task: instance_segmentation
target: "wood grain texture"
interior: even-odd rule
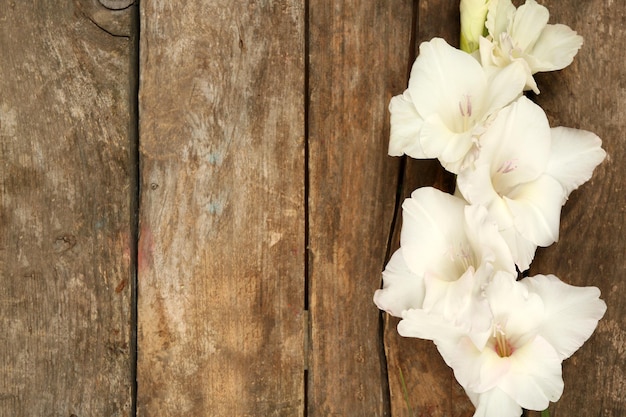
[[[453,185],[438,163],[387,157],[389,99],[404,90],[418,44],[437,36],[458,44],[458,1],[434,0],[363,2],[285,0],[168,2],[158,0],[141,3],[141,196],[139,258],[138,416],[309,416],[470,417],[474,410],[431,342],[397,336],[397,319],[381,316],[372,301],[389,248],[396,249],[401,220],[394,221],[396,191],[402,201],[417,187],[433,185],[450,192]],[[74,0],[63,7],[35,1],[9,2],[0,7],[0,305],[0,416],[132,416],[131,288],[133,163],[129,98],[130,10],[113,10],[129,1]],[[591,340],[564,365],[565,391],[561,400],[550,407],[552,417],[626,415],[626,295],[624,251],[626,130],[625,5],[614,0],[538,0],[552,11],[551,23],[566,23],[582,34],[586,42],[570,68],[537,77],[541,94],[534,98],[546,111],[552,124],[588,129],[602,137],[609,156],[589,183],[574,192],[563,210],[560,242],[538,252],[530,273],[554,273],[571,284],[599,286],[609,309]]]
[[[139,305],[138,416],[295,416],[303,414],[304,398],[304,14],[303,1],[206,1],[190,2],[142,2],[140,118],[142,192],[141,197],[139,261]]]
[[[81,11],[79,3],[70,2],[62,7],[46,2],[20,1],[3,3],[0,9],[0,199],[0,353],[0,416],[13,417],[48,416],[129,416],[131,411],[130,298],[130,221],[129,84],[130,42],[128,38],[112,36],[100,28]]]
[[[571,66],[559,72],[543,74],[537,79],[541,94],[535,99],[545,110],[553,126],[563,125],[593,131],[601,137],[608,157],[595,171],[592,180],[571,195],[562,212],[559,242],[546,249],[539,249],[531,268],[533,274],[553,273],[572,285],[599,287],[609,308],[591,339],[563,365],[565,391],[560,401],[550,407],[552,417],[589,416],[617,417],[626,415],[626,284],[625,238],[626,204],[625,184],[626,168],[622,161],[626,158],[626,112],[626,73],[623,66],[626,55],[623,46],[626,42],[626,4],[614,1],[546,0],[541,2],[551,10],[551,23],[566,23],[584,37],[584,44]]]
[[[350,2],[320,1],[310,4],[310,64],[309,159],[310,186],[309,191],[309,274],[311,341],[308,387],[308,416],[379,416],[388,414],[387,388],[379,323],[379,313],[372,301],[373,293],[379,286],[393,212],[399,161],[386,156],[389,132],[387,107],[392,94],[404,87],[411,37],[412,1],[384,2]]]

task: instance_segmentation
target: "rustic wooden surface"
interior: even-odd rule
[[[431,342],[398,337],[395,320],[380,314],[371,300],[387,256],[396,248],[401,221],[393,213],[415,187],[434,185],[449,192],[453,184],[436,162],[387,157],[390,97],[403,91],[419,43],[437,36],[458,44],[458,2],[441,0],[400,0],[392,2],[219,1],[141,2],[140,167],[134,166],[130,26],[126,0],[99,1],[77,0],[62,9],[40,2],[10,2],[0,7],[0,181],[0,288],[0,416],[135,416],[132,320],[134,173],[140,168],[141,190],[137,317],[138,321],[137,416],[309,416],[470,417],[474,410]],[[565,393],[550,409],[553,417],[626,415],[625,242],[623,238],[626,116],[625,27],[626,5],[610,0],[541,0],[552,12],[551,21],[571,25],[586,41],[571,68],[537,77],[542,94],[536,97],[553,123],[592,130],[602,137],[609,156],[589,184],[574,192],[563,210],[560,242],[538,252],[531,273],[553,273],[576,285],[598,285],[609,308],[592,339],[564,365]]]
[[[302,1],[206,1],[190,2],[141,2],[140,154],[142,170],[138,283],[139,305],[138,416],[302,416],[304,405],[304,262],[305,256],[304,205],[304,10]]]
[[[106,27],[117,19],[101,7],[97,18],[79,2],[69,2],[61,8],[51,2],[17,1],[0,5],[0,279],[0,416],[13,417],[47,416],[128,416],[132,409],[130,334],[130,284],[131,270],[129,146],[129,38],[112,36],[96,24]]]
[[[388,416],[388,397],[378,312],[372,301],[373,291],[378,288],[392,219],[399,162],[386,156],[389,132],[387,106],[393,92],[402,89],[405,82],[411,32],[412,1],[355,3],[327,1],[311,2],[309,42],[310,46],[309,173],[309,261],[311,341],[308,394],[308,416]]]

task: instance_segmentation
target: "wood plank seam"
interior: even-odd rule
[[[302,409],[304,417],[308,417],[309,385],[309,377],[310,379],[309,367],[311,343],[310,341],[312,328],[309,315],[310,287],[310,218],[309,203],[310,181],[310,129],[309,131],[310,104],[310,0],[303,0],[303,61],[304,59],[303,68],[304,119],[303,124],[304,132],[304,189],[303,193],[304,199],[304,274],[303,326],[303,387],[303,405]]]
[[[138,352],[138,265],[139,239],[139,223],[140,187],[141,182],[140,173],[139,126],[139,90],[140,64],[139,45],[140,25],[139,0],[136,0],[130,7],[129,11],[131,15],[130,22],[130,45],[131,49],[130,56],[129,81],[130,85],[129,92],[130,123],[129,136],[129,148],[131,163],[129,174],[131,178],[130,195],[130,252],[131,276],[130,343],[130,362],[131,394],[130,417],[137,417],[137,393],[138,389],[137,378]]]

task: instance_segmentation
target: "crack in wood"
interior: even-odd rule
[[[134,2],[123,8],[114,8],[108,7],[101,2],[94,0],[74,0],[75,5],[82,16],[83,16],[101,30],[113,37],[120,38],[130,38],[131,34],[131,17],[133,13],[131,7]],[[115,0],[110,3],[118,3]],[[127,0],[123,3],[129,2]]]

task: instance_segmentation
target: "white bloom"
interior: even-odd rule
[[[569,356],[589,338],[606,309],[605,303],[599,299],[599,289],[591,287],[580,288],[567,285],[554,276],[536,276],[517,282],[505,273],[498,273],[486,289],[486,295],[492,314],[492,334],[483,346],[477,345],[470,333],[452,324],[429,317],[420,310],[407,310],[397,329],[402,336],[426,338],[433,340],[445,361],[454,371],[455,376],[477,407],[476,416],[518,417],[524,408],[532,410],[544,410],[550,402],[558,400],[562,394],[563,384],[561,373],[561,361]]]
[[[473,166],[462,171],[458,176],[457,183],[460,192],[469,203],[483,205],[488,208],[490,216],[498,223],[500,231],[510,248],[516,263],[521,271],[528,269],[538,246],[547,246],[558,240],[561,208],[570,192],[589,179],[593,170],[605,157],[600,138],[589,132],[565,128],[550,129],[547,118],[541,108],[526,98],[522,97],[501,111],[481,138],[479,155]]]
[[[465,201],[459,198],[429,187],[417,189],[403,204],[403,225],[401,233],[401,247],[393,256],[383,273],[384,286],[375,293],[374,300],[379,308],[399,317],[407,309],[422,309],[429,314],[438,315],[461,326],[486,331],[490,324],[487,307],[482,293],[495,271],[506,271],[511,275],[515,274],[515,266],[505,241],[499,235],[496,224],[487,220],[487,209],[479,206],[467,206]]]
[[[523,62],[527,71],[526,89],[531,89],[538,93],[539,91],[532,75],[538,72],[550,71],[562,69],[569,65],[582,45],[583,39],[567,26],[560,24],[547,24],[549,17],[549,12],[546,7],[540,5],[534,0],[527,0],[525,4],[516,9],[510,0],[492,0],[489,5],[486,24],[488,36],[480,40],[480,51],[481,61],[484,66],[504,67],[515,61]]]
[[[391,115],[391,130],[389,148],[389,154],[393,156],[408,155],[415,158],[438,158],[444,167],[454,173],[458,172],[477,138],[484,129],[484,124],[490,116],[515,99],[521,94],[526,77],[522,63],[515,63],[501,70],[486,72],[472,56],[449,45],[443,39],[435,38],[429,42],[425,42],[420,45],[420,53],[412,68],[408,89],[401,95],[392,98],[389,108]]]

